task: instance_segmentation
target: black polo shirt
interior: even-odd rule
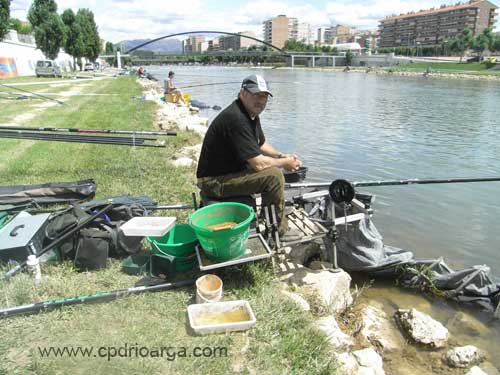
[[[197,170],[197,177],[219,176],[242,171],[247,168],[247,160],[261,154],[260,147],[265,143],[265,137],[261,128],[260,121],[258,116],[252,120],[249,116],[241,101],[238,99],[226,108],[214,119],[209,127],[204,139]]]

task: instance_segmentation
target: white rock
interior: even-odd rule
[[[150,92],[146,92],[144,95],[144,100],[155,101],[155,97],[154,93]]]
[[[292,300],[294,302],[304,311],[310,311],[310,306],[306,299],[300,295],[299,294],[283,290],[282,289],[282,294],[286,296]]]
[[[445,358],[449,364],[453,367],[459,367],[463,368],[467,367],[473,363],[476,363],[480,361],[482,357],[477,347],[471,345],[467,345],[469,346],[458,347],[448,350],[445,355]]]
[[[361,341],[364,346],[372,346],[376,349],[382,352],[393,352],[401,350],[404,343],[401,336],[392,326],[385,312],[382,310],[383,306],[374,302],[373,301],[371,306],[367,306],[361,310],[362,330],[361,328],[360,335]]]
[[[480,367],[476,366],[474,366],[465,374],[468,375],[489,375],[483,371]]]
[[[191,167],[194,163],[194,161],[192,159],[188,158],[180,158],[173,161],[172,164],[177,167]]]
[[[305,268],[302,264],[291,262],[285,259],[282,262],[278,263],[278,274],[280,281],[287,281],[291,279],[296,271],[301,268]]]
[[[195,160],[199,160],[199,157],[201,152],[202,144],[197,144],[199,145],[185,147],[181,150],[180,154],[185,157],[189,157]]]
[[[355,358],[360,366],[381,369],[383,368],[383,361],[381,357],[374,349],[370,348],[359,350],[352,353]]]
[[[317,294],[320,299],[322,304],[337,312],[343,311],[347,307],[352,304],[353,300],[350,290],[350,286],[351,278],[349,274],[342,270],[339,272],[334,273],[327,271],[315,271],[304,267],[295,270],[292,275],[288,278],[289,282],[299,286],[303,286],[313,293]]]
[[[343,332],[340,328],[334,316],[328,316],[320,319],[315,322],[319,330],[321,330],[327,337],[330,344],[337,350],[349,350],[355,345],[353,338]]]
[[[352,354],[348,353],[341,353],[339,354],[335,354],[334,356],[336,361],[339,366],[338,370],[340,375],[350,375],[357,374],[359,369],[359,367],[358,363],[356,359]]]
[[[202,117],[200,117],[196,115],[193,115],[188,118],[189,120],[190,125],[197,125],[208,126],[208,118]]]
[[[346,375],[385,375],[382,358],[372,349],[364,349],[362,350],[356,351],[351,354],[347,353],[336,354],[335,357],[336,361],[339,365],[339,374]]]
[[[396,312],[395,317],[399,324],[414,341],[421,344],[436,348],[444,347],[447,343],[449,335],[448,330],[439,322],[433,319],[428,315],[414,309],[408,310],[401,309]]]

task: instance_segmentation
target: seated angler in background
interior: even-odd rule
[[[183,94],[179,89],[175,87],[173,81],[175,74],[173,71],[170,71],[168,75],[168,79],[164,81],[164,87],[165,101],[169,101],[167,99],[167,95],[172,95],[174,99],[171,101],[175,103],[180,102],[184,104],[187,104],[183,96]]]

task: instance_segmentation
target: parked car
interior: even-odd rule
[[[35,71],[36,77],[45,76],[58,77],[62,77],[62,74],[60,66],[54,61],[52,60],[38,60],[36,64]]]
[[[84,71],[94,71],[95,69],[94,64],[92,63],[87,63],[84,68]]]

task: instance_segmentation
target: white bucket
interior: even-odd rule
[[[199,304],[203,303],[216,302],[220,301],[222,296],[223,282],[218,276],[211,274],[206,275],[202,276],[196,280],[196,285],[197,289],[196,294],[196,303]]]

